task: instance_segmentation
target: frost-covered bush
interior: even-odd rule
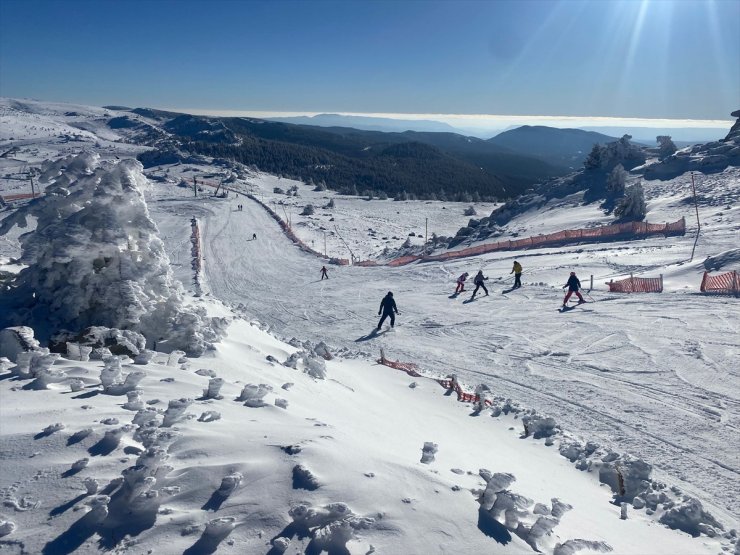
[[[313,205],[309,204],[304,207],[304,208],[301,213],[301,215],[307,216],[308,215],[312,215],[315,213],[315,209]]]
[[[614,215],[619,219],[631,221],[640,221],[644,219],[647,211],[643,187],[639,183],[628,187],[625,191],[625,195],[618,203],[614,211]]]
[[[256,384],[246,384],[237,400],[244,402],[245,406],[256,408],[262,407],[267,405],[263,398],[273,389],[270,385],[264,384],[254,385]]]
[[[633,138],[629,135],[625,135],[618,140],[605,145],[595,144],[585,161],[584,166],[587,170],[592,169],[609,169],[619,164],[632,168],[645,162],[645,155],[642,149],[629,141]]]
[[[616,196],[621,196],[624,192],[627,174],[624,168],[621,164],[617,164],[608,176],[606,186],[609,193]]]
[[[464,210],[464,215],[467,216],[473,216],[477,215],[477,213],[474,207],[472,205]]]
[[[96,154],[85,153],[48,164],[42,175],[42,181],[51,182],[44,196],[21,208],[0,225],[1,236],[17,225],[25,228],[29,217],[36,219],[36,230],[21,236],[21,262],[27,265],[18,275],[10,292],[4,292],[11,310],[4,311],[0,320],[29,322],[45,338],[58,329],[80,330],[94,325],[141,332],[147,339],[147,344],[157,343],[168,350],[180,348],[194,354],[200,354],[222,335],[220,322],[207,318],[204,311],[184,306],[182,285],[174,279],[157,227],[149,215],[142,191],[148,184],[140,163],[132,159],[114,162],[101,162]]]
[[[660,159],[665,158],[671,155],[677,151],[677,148],[675,144],[672,140],[671,136],[656,136],[656,142],[658,143],[659,155]]]
[[[186,409],[192,404],[193,400],[188,398],[179,398],[181,399],[169,400],[168,407],[164,414],[162,425],[164,427],[169,427],[178,421],[183,418]]]
[[[208,386],[203,392],[203,399],[221,399],[220,391],[225,381],[221,378],[210,378]]]

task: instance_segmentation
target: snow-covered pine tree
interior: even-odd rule
[[[607,177],[607,191],[616,197],[624,194],[627,173],[621,164],[617,164]]]
[[[646,204],[642,185],[638,183],[630,186],[625,189],[625,195],[618,203],[614,210],[614,214],[619,220],[640,221],[644,219],[646,215]]]

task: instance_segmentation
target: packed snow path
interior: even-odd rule
[[[453,278],[463,271],[477,270],[477,264],[495,265],[498,273],[508,274],[513,253],[452,263],[418,265],[397,269],[329,266],[330,280],[319,281],[322,262],[294,247],[260,206],[240,196],[243,211],[236,211],[236,201],[199,202],[207,283],[213,295],[233,303],[243,303],[250,314],[271,325],[284,336],[311,339],[376,354],[382,346],[390,356],[419,363],[423,370],[438,374],[456,373],[464,384],[487,383],[495,394],[507,396],[555,417],[565,429],[614,448],[641,456],[684,488],[735,520],[740,514],[740,456],[737,443],[740,430],[740,347],[737,302],[682,293],[617,297],[600,291],[593,294],[597,302],[560,315],[556,310],[562,299],[560,288],[526,285],[534,275],[552,285],[567,277],[567,262],[588,268],[588,256],[575,249],[551,256],[541,251],[518,255],[525,265],[525,288],[502,295],[511,281],[487,281],[491,295],[466,304],[468,292],[455,299],[449,298],[454,288]],[[397,331],[367,338],[376,325],[379,301],[388,290],[393,290],[400,312]],[[593,247],[591,263],[608,267],[602,247]],[[670,249],[669,243],[656,247]]]

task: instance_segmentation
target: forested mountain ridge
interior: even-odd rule
[[[413,132],[390,133],[337,127],[323,127],[289,124],[251,118],[221,118],[197,116],[137,108],[134,113],[157,122],[163,131],[163,136],[149,143],[161,152],[144,154],[140,158],[145,164],[154,163],[163,157],[176,158],[178,152],[232,159],[264,171],[324,184],[329,188],[351,194],[429,199],[435,198],[466,201],[479,199],[498,200],[515,197],[547,177],[564,174],[567,170],[474,137],[467,137],[453,133]]]

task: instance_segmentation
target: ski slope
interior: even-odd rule
[[[244,211],[236,212],[237,199],[195,202],[202,227],[207,287],[213,296],[230,303],[243,304],[247,313],[271,325],[282,337],[306,338],[377,355],[382,347],[392,357],[417,362],[428,373],[441,376],[453,373],[470,386],[486,382],[494,392],[554,416],[564,429],[618,450],[631,452],[655,464],[659,471],[734,520],[740,512],[740,464],[736,442],[740,420],[739,324],[737,306],[723,298],[709,298],[686,292],[624,296],[604,292],[603,280],[589,300],[596,300],[563,315],[557,312],[562,299],[560,287],[571,268],[577,270],[586,284],[586,272],[613,276],[615,261],[629,258],[634,269],[651,260],[654,267],[670,267],[692,245],[689,237],[540,250],[520,253],[504,253],[446,264],[421,264],[400,269],[329,266],[330,280],[319,281],[321,261],[295,248],[261,207],[240,196]],[[450,300],[456,275],[482,267],[491,278],[506,276],[515,257],[525,266],[524,288],[503,295],[510,281],[489,279],[490,296],[465,304],[465,296]],[[393,291],[401,313],[396,331],[365,339],[376,324],[379,301],[388,289]],[[187,201],[174,201],[184,218],[190,214]],[[693,264],[689,279],[700,280],[699,266]]]

